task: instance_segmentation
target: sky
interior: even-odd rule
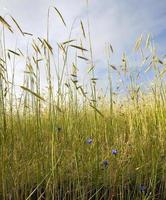
[[[89,6],[87,10],[86,0],[0,0],[0,15],[4,17],[5,15],[5,19],[9,19],[8,14],[12,15],[17,21],[24,31],[32,33],[36,36],[44,37],[46,36],[47,12],[49,6],[56,6],[63,16],[69,29],[65,28],[58,17],[53,11],[49,12],[51,16],[50,21],[50,41],[65,41],[68,36],[70,27],[75,19],[76,21],[74,27],[74,36],[77,36],[80,25],[79,23],[81,19],[86,25],[87,21],[87,14],[89,15],[91,35],[94,59],[98,66],[97,71],[99,76],[104,77],[105,70],[103,68],[105,56],[105,51],[104,51],[106,43],[110,43],[113,47],[114,51],[117,56],[113,62],[116,62],[116,58],[121,56],[124,51],[131,56],[136,39],[142,34],[145,36],[150,33],[156,45],[159,54],[161,55],[165,54],[166,46],[166,0],[159,0],[161,1],[152,0],[89,0]],[[21,40],[17,40],[17,44],[22,47],[25,46],[25,41]],[[8,41],[9,46],[14,42],[9,36]]]

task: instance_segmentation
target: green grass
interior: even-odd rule
[[[9,51],[6,45],[6,31],[12,31],[12,26],[4,19],[0,18],[2,25],[1,34],[2,54],[0,58],[0,199],[26,200],[31,199],[64,199],[74,200],[79,199],[86,200],[94,199],[141,200],[157,199],[166,200],[166,96],[164,75],[166,64],[156,54],[148,36],[145,47],[141,37],[136,43],[135,51],[142,53],[139,59],[146,62],[136,70],[143,73],[153,72],[153,78],[149,80],[154,84],[146,83],[149,89],[147,92],[133,74],[132,69],[128,67],[127,59],[124,54],[121,67],[111,65],[111,58],[113,54],[113,47],[106,48],[107,55],[109,92],[105,95],[98,91],[97,83],[100,84],[100,76],[98,81],[95,76],[95,67],[93,59],[93,53],[88,22],[86,34],[82,20],[80,25],[83,44],[86,37],[87,49],[77,41],[73,40],[71,34],[65,43],[58,44],[58,55],[54,53],[54,44],[49,44],[49,25],[47,29],[47,38],[41,38],[32,40],[31,56],[17,49]],[[17,71],[16,60],[20,59],[26,60],[23,85],[17,86],[15,75]],[[84,61],[88,69],[87,76],[89,83],[85,85],[79,81],[79,59]],[[121,78],[126,81],[117,86],[113,83],[114,77]],[[26,36],[13,17],[13,22],[25,38]],[[44,94],[42,84],[46,80],[48,90]],[[66,24],[60,12],[55,8],[64,25]],[[114,93],[116,86],[121,88],[122,93]],[[41,73],[41,69],[44,65],[46,76]],[[117,150],[117,155],[112,154],[112,150]],[[144,54],[151,54],[146,60]],[[69,53],[72,48],[74,54]],[[53,74],[57,77],[53,81]],[[88,143],[88,139],[92,139],[92,142]]]

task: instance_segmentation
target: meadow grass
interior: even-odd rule
[[[145,48],[148,53],[148,57],[144,56],[142,36],[136,42],[135,50],[141,54],[140,58],[144,63],[140,66],[136,78],[131,72],[124,53],[120,66],[111,65],[111,58],[114,52],[112,46],[108,45],[106,49],[107,55],[109,87],[106,96],[98,92],[97,85],[100,81],[100,77],[95,77],[95,65],[93,59],[93,51],[88,21],[87,34],[82,20],[80,24],[82,37],[81,43],[72,39],[72,33],[65,42],[59,43],[55,46],[49,42],[49,25],[47,29],[47,38],[32,38],[30,55],[17,48],[13,50],[6,47],[6,31],[13,32],[13,27],[1,16],[0,21],[2,25],[1,36],[2,53],[0,59],[0,199],[6,200],[39,199],[75,200],[77,199],[116,200],[166,199],[166,96],[164,76],[166,63],[157,56],[148,35]],[[15,80],[16,62],[19,58],[26,60],[23,84],[18,87]],[[89,81],[87,86],[79,81],[79,59],[83,60],[89,69],[87,75]],[[142,87],[141,82],[137,81],[140,73],[147,73],[151,70],[154,78],[150,80],[153,84],[147,83],[149,90],[145,92],[146,86]],[[13,23],[24,37],[32,34],[23,32],[16,20],[12,18]],[[114,76],[122,78],[121,86],[116,86],[113,82]],[[64,25],[66,26],[65,20],[57,8],[52,8],[57,12]],[[47,91],[43,94],[42,81],[47,81]],[[83,44],[84,40],[88,41],[86,49]],[[40,72],[44,66],[46,75]],[[75,51],[74,55],[70,53],[70,48]],[[58,49],[56,57],[54,48]],[[120,87],[123,93],[117,91]],[[56,78],[54,83],[53,74]],[[19,87],[19,91],[15,91]]]

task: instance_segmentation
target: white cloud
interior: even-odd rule
[[[142,33],[146,33],[151,32],[157,43],[161,44],[161,48],[166,48],[163,44],[163,40],[166,41],[166,36],[162,40],[162,44],[158,37],[161,33],[166,32],[165,26],[166,16],[166,1],[162,0],[158,1],[154,0],[144,0],[140,1],[136,0],[105,0],[101,1],[95,0],[89,0],[89,12],[91,36],[93,46],[94,58],[98,63],[98,71],[101,73],[104,64],[105,55],[104,51],[105,43],[110,42],[118,56],[122,54],[123,51],[127,51],[130,55],[129,49],[132,49],[136,38]],[[18,21],[23,30],[34,33],[37,36],[46,36],[47,10],[50,5],[55,6],[59,9],[68,25],[70,27],[76,17],[83,20],[85,24],[85,28],[87,29],[87,13],[86,0],[57,0],[56,2],[53,0],[48,1],[46,0],[0,0],[0,11],[3,16],[7,11]],[[50,13],[51,16],[50,21],[50,38],[51,42],[56,43],[56,41],[64,41],[68,36],[69,30],[64,28],[58,15],[52,10]],[[78,29],[80,29],[78,21],[75,26],[73,38],[78,34]],[[26,47],[25,43],[19,40],[19,46]],[[8,43],[11,43],[12,39],[10,38]]]

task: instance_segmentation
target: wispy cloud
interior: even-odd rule
[[[87,10],[86,1],[82,0],[56,0],[56,5],[54,0],[47,1],[45,0],[40,0],[36,1],[32,0],[0,0],[0,12],[3,16],[7,12],[14,16],[24,30],[33,33],[37,36],[46,36],[47,16],[47,10],[50,5],[55,6],[62,12],[63,16],[69,28],[77,17],[78,21],[75,25],[74,33],[73,37],[77,36],[78,32],[80,29],[79,19],[82,19],[86,25],[87,19],[87,13],[89,13],[91,36],[93,47],[95,61],[98,61],[98,73],[103,74],[103,68],[105,55],[104,51],[105,43],[107,42],[111,43],[117,55],[121,55],[123,51],[127,51],[130,55],[130,50],[132,48],[137,37],[141,34],[151,33],[157,45],[160,46],[160,52],[162,53],[166,50],[164,44],[166,41],[166,28],[165,24],[166,18],[166,1],[162,0],[158,1],[154,0],[144,0],[140,1],[136,0],[106,0],[102,1],[94,0],[89,0],[89,7]],[[64,27],[54,11],[49,12],[51,16],[50,25],[51,30],[50,35],[50,41],[64,41],[68,36],[69,30]],[[10,39],[9,43],[11,43]]]
[[[114,0],[107,0],[103,1],[91,0],[89,3],[89,14],[91,25],[91,33],[94,45],[96,50],[100,52],[105,42],[111,42],[115,49],[120,49],[124,50],[133,44],[133,39],[134,41],[139,34],[150,32],[156,38],[156,42],[160,42],[160,38],[157,37],[162,33],[166,31],[165,23],[166,19],[166,1],[164,0],[159,1],[153,0],[145,0],[141,1],[133,0],[118,1]],[[86,18],[87,9],[86,6],[86,1],[80,0],[82,1],[74,0],[60,0],[56,1],[56,6],[53,0],[48,1],[42,0],[36,1],[28,0],[30,1],[24,0],[21,1],[17,0],[1,0],[1,5],[0,12],[4,15],[7,11],[11,14],[16,18],[24,29],[37,35],[42,35],[46,34],[45,28],[47,21],[47,10],[50,5],[55,5],[62,13],[68,25],[70,26],[76,17],[81,18]],[[59,21],[56,17],[52,17],[51,25],[51,29],[55,30],[59,36],[64,34],[64,31]]]

